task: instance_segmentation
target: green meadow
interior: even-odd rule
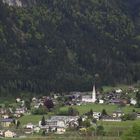
[[[38,124],[41,119],[42,119],[42,115],[27,115],[22,117],[18,120],[21,122],[21,125],[24,125],[28,123]]]
[[[90,109],[94,110],[93,111],[101,112],[104,108],[106,110],[108,114],[110,114],[120,108],[124,113],[127,113],[132,112],[133,109],[137,110],[135,111],[140,111],[140,108],[135,108],[134,106],[130,106],[120,107],[118,105],[114,105],[100,104],[85,104],[87,105],[75,106],[71,106],[74,108],[78,110],[81,115],[91,110]],[[64,111],[68,110],[69,106],[65,106],[60,108],[60,112],[64,112]]]

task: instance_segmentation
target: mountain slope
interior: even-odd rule
[[[9,7],[0,3],[0,72],[1,79],[0,84],[1,94],[4,93],[12,92],[16,94],[17,90],[22,91],[40,92],[45,93],[49,91],[59,91],[84,90],[91,89],[96,74],[96,82],[99,87],[102,84],[130,83],[137,82],[140,78],[139,69],[140,71],[140,53],[139,18],[138,14],[139,10],[135,4],[130,8],[130,3],[120,0],[116,1],[108,0],[104,1],[98,0],[69,0],[71,1],[63,0],[45,0],[41,2],[35,1],[37,5],[31,4],[32,7],[20,8],[15,6],[13,7]],[[132,9],[136,6],[136,13],[135,15]]]

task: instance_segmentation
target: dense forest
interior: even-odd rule
[[[20,92],[43,93],[45,94],[51,91],[55,91],[59,92],[76,90],[80,91],[85,90],[91,90],[93,82],[96,81],[97,85],[114,85],[119,83],[130,84],[139,81],[140,77],[140,4],[139,0],[59,0],[36,0],[36,4],[21,7],[13,6],[9,6],[0,1],[0,96],[9,95],[9,94],[16,95]]]

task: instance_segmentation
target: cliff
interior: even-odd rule
[[[36,0],[4,0],[2,1],[10,6],[17,6],[21,7],[26,6],[31,6],[35,4],[36,4]]]

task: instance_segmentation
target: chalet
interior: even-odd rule
[[[13,116],[16,118],[20,118],[21,116],[21,114],[14,113]]]
[[[0,108],[0,114],[6,114],[7,112],[7,110],[3,108]]]
[[[124,111],[123,113],[119,108],[118,110],[113,112],[112,117],[115,118],[119,118],[124,115]]]
[[[118,93],[122,93],[122,89],[116,89],[115,92]]]
[[[111,99],[110,102],[112,104],[120,104],[122,102],[118,99]]]
[[[137,118],[140,119],[140,113],[138,111],[137,116]]]
[[[62,134],[66,132],[66,129],[63,127],[57,127],[56,132],[56,134]]]
[[[28,128],[24,128],[24,133],[27,134],[33,134],[33,129]]]
[[[8,119],[9,117],[9,115],[7,114],[2,114],[1,118],[2,117],[4,119]]]
[[[12,138],[16,137],[16,133],[9,130],[8,130],[4,132],[4,137],[7,138]]]
[[[130,104],[135,105],[137,104],[137,101],[135,99],[131,98],[130,103]]]
[[[39,133],[41,129],[39,126],[34,126],[33,130],[35,133]]]
[[[15,113],[16,114],[22,114],[26,113],[27,109],[23,107],[24,108],[16,108]]]
[[[102,116],[101,120],[103,121],[112,122],[121,122],[121,118],[115,118],[111,116],[105,115],[107,116]]]
[[[5,130],[0,130],[0,137],[3,137],[4,131]]]
[[[100,99],[99,102],[99,104],[103,104],[104,102],[104,100]]]
[[[22,100],[20,98],[16,98],[16,102],[18,103]]]
[[[33,133],[34,125],[32,123],[28,123],[25,127],[24,130],[25,134],[32,134]]]
[[[96,118],[94,119],[99,120],[100,116],[101,116],[101,112],[93,112],[93,118]]]
[[[37,102],[39,100],[35,97],[33,97],[32,100],[32,102]]]
[[[0,122],[2,127],[10,127],[10,126],[14,121],[14,119],[8,118],[4,119],[1,119]]]
[[[31,123],[28,123],[26,126],[26,128],[31,129],[35,128],[33,127],[35,126]]]

